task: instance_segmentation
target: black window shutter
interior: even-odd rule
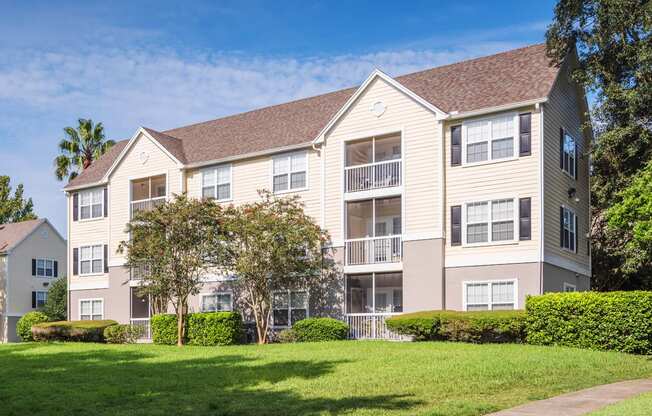
[[[31,293],[32,299],[32,307],[34,310],[37,306],[36,297],[36,291],[32,291]]]
[[[78,193],[74,193],[73,196],[73,221],[77,221],[78,220],[79,202],[79,195]]]
[[[519,240],[531,240],[531,198],[519,198]]]
[[[451,126],[451,166],[457,166],[461,165],[462,150],[461,141],[461,136],[462,126],[458,125],[459,126]]]
[[[564,248],[564,208],[562,207],[560,207],[560,247]]]
[[[53,264],[53,269],[54,267],[53,273],[54,277],[58,277],[58,261],[54,261]]]
[[[527,156],[531,155],[531,113],[519,114],[519,150],[520,156]]]
[[[103,192],[103,201],[104,217],[107,217],[108,215],[108,188],[106,187],[104,187]]]
[[[560,160],[560,168],[563,169],[564,167],[563,162],[564,164],[564,131],[563,127],[561,128],[560,129],[560,148],[559,146],[560,154],[559,152]]]
[[[461,206],[457,205],[458,206],[451,206],[451,246],[457,246],[461,245],[462,240],[461,213]]]
[[[77,248],[73,248],[73,275],[78,275],[78,271],[79,249]]]
[[[32,259],[32,276],[36,276],[36,259]]]
[[[104,245],[104,254],[103,258],[104,268],[104,273],[108,273],[109,272],[108,267],[108,245]]]

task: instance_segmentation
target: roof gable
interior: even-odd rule
[[[45,217],[40,219],[30,220],[14,223],[0,224],[0,253],[5,253],[11,251],[17,247],[38,229],[45,225],[49,226],[54,232],[58,238],[65,242],[65,240],[53,226],[49,222]]]

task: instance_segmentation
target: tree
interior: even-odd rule
[[[216,204],[210,201],[190,199],[184,194],[149,211],[141,211],[127,224],[127,231],[132,239],[120,243],[118,251],[126,254],[127,266],[145,271],[142,275],[140,293],[160,299],[167,299],[174,309],[177,319],[178,346],[183,345],[185,334],[185,322],[188,309],[188,300],[190,296],[198,294],[203,283],[202,277],[222,266],[225,257],[226,238],[222,225],[222,209]]]
[[[652,57],[652,2],[644,0],[560,0],[555,9],[555,17],[546,34],[548,53],[554,64],[560,65],[568,54],[577,49],[578,65],[573,72],[573,78],[596,97],[592,113],[593,127],[597,137],[592,150],[592,253],[594,280],[597,287],[605,290],[631,286],[632,281],[650,281],[652,272],[650,268],[631,267],[621,248],[621,241],[627,238],[627,229],[619,229],[606,223],[605,210],[622,200],[621,190],[627,187],[652,157]]]
[[[61,181],[65,179],[72,180],[82,171],[89,167],[93,161],[97,160],[111,148],[115,143],[114,141],[105,139],[104,130],[102,123],[98,123],[94,125],[91,119],[80,119],[78,121],[78,128],[66,127],[63,130],[66,138],[62,139],[58,146],[61,154],[54,159],[55,173],[56,178]]]
[[[229,255],[229,269],[237,278],[233,281],[239,295],[239,299],[253,316],[256,326],[259,343],[266,343],[273,306],[272,296],[274,291],[309,287],[318,283],[325,274],[325,263],[322,258],[322,248],[328,240],[328,235],[303,211],[303,206],[298,197],[286,198],[278,198],[267,191],[259,191],[261,201],[228,208],[226,212],[226,227],[229,233],[230,244]]]
[[[48,317],[50,321],[61,321],[67,319],[67,282],[66,277],[60,277],[51,284],[48,291],[48,296],[45,304],[42,310]]]
[[[24,199],[23,195],[24,191],[22,184],[18,184],[12,197],[12,189],[10,185],[10,176],[0,176],[0,224],[23,221],[37,218],[36,214],[33,211],[33,203],[31,199],[32,198]]]

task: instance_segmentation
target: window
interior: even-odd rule
[[[232,311],[232,293],[216,293],[214,294],[201,295],[201,303],[200,307],[202,312],[207,312]]]
[[[163,198],[166,196],[166,175],[160,175],[158,176],[150,177],[131,181],[131,201],[140,201],[152,199]]]
[[[280,192],[303,189],[307,187],[307,152],[295,153],[277,156],[273,158],[273,192]]]
[[[80,192],[79,217],[81,220],[99,218],[103,216],[103,189],[95,189],[86,191]]]
[[[515,281],[494,281],[490,282],[464,282],[464,310],[469,311],[494,310],[508,310],[515,309],[516,305],[516,285]]]
[[[570,209],[562,206],[561,213],[562,217],[560,220],[562,230],[561,235],[561,247],[570,251],[575,252],[577,247],[576,248],[577,228],[577,218],[575,213]]]
[[[273,326],[291,326],[298,321],[308,317],[308,291],[291,291],[278,291],[273,294]]]
[[[96,274],[103,273],[103,245],[93,245],[91,246],[82,246],[79,250],[79,269],[81,275]]]
[[[501,199],[492,201],[476,202],[466,204],[466,244],[482,243],[514,240],[514,226],[515,222],[514,199]]]
[[[568,283],[564,282],[563,285],[563,292],[573,292],[577,291],[577,289],[575,285]]]
[[[36,276],[41,277],[54,277],[54,261],[45,259],[36,259]]]
[[[80,300],[80,320],[103,320],[103,299],[87,299],[85,300]]]
[[[219,201],[230,200],[231,196],[232,169],[231,165],[226,165],[207,170],[202,173],[202,198],[215,199]]]
[[[563,137],[562,156],[562,170],[570,175],[571,177],[576,178],[576,146],[575,139],[564,131]]]
[[[467,122],[463,124],[465,131],[465,135],[466,163],[473,163],[514,157],[515,153],[514,147],[515,143],[514,137],[517,123],[517,116],[508,115]]]
[[[48,296],[48,292],[46,291],[36,291],[36,308],[41,308],[45,306]]]
[[[402,303],[403,297],[403,278],[402,273],[376,273],[346,276],[346,314],[367,313],[397,313],[403,311]]]

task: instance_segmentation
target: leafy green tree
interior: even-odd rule
[[[24,191],[23,185],[19,183],[12,197],[12,189],[10,185],[10,176],[0,176],[0,224],[23,221],[37,218],[36,214],[33,211],[33,203],[31,199],[32,198],[24,199],[23,195]]]
[[[553,63],[560,64],[570,52],[577,50],[578,65],[573,74],[574,79],[595,96],[592,114],[593,128],[597,138],[592,148],[592,250],[594,281],[597,288],[605,290],[631,287],[632,282],[650,280],[652,269],[632,267],[621,248],[621,241],[627,238],[627,230],[607,225],[604,211],[622,198],[621,190],[626,188],[652,157],[652,55],[652,3],[648,0],[560,0],[555,9],[555,17],[546,34],[548,51]]]
[[[104,129],[102,123],[94,124],[91,119],[83,119],[79,118],[77,129],[70,127],[65,127],[63,130],[66,137],[59,142],[59,146],[60,155],[56,157],[54,161],[55,173],[56,178],[61,181],[65,179],[72,180],[82,171],[90,166],[92,162],[98,159],[112,147],[116,143],[112,140],[106,140],[104,133]]]
[[[127,266],[143,271],[139,293],[166,300],[173,306],[177,317],[177,340],[179,346],[183,345],[185,334],[185,323],[188,311],[188,300],[190,296],[198,294],[203,284],[202,278],[222,267],[226,257],[227,239],[222,226],[222,208],[211,201],[190,199],[184,194],[151,210],[138,212],[127,226],[127,231],[131,236],[130,240],[121,242],[118,251],[126,254]]]
[[[303,206],[298,197],[279,198],[267,191],[260,191],[261,201],[227,208],[225,224],[229,234],[229,269],[236,277],[234,283],[238,293],[238,299],[252,316],[255,322],[259,344],[267,342],[273,307],[273,292],[277,290],[300,289],[307,289],[318,284],[329,272],[323,269],[331,263],[323,261],[322,248],[328,240],[328,235],[304,211]]]
[[[67,319],[67,281],[66,277],[60,277],[51,284],[49,288],[47,300],[42,310],[48,317],[49,321],[61,321]]]

